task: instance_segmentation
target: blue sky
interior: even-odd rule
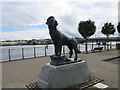
[[[59,30],[71,36],[78,37],[83,37],[77,32],[78,24],[80,21],[84,21],[90,19],[94,21],[97,28],[95,35],[91,36],[94,37],[106,37],[102,34],[101,33],[101,28],[105,22],[112,22],[116,27],[118,20],[118,0],[91,0],[93,1],[87,0],[57,0],[57,2],[54,0],[48,1],[50,0],[33,0],[35,1],[27,0],[2,0],[2,2],[0,4],[0,8],[2,8],[2,13],[0,16],[2,18],[2,22],[0,22],[0,30],[2,31],[0,34],[1,35],[2,34],[1,40],[8,40],[25,39],[29,40],[30,39],[43,39],[50,38],[48,28],[47,30],[47,25],[45,24],[46,20],[49,16],[54,16],[58,22],[58,26]],[[116,33],[112,36],[117,36],[117,31]]]
[[[47,29],[47,25],[43,24],[41,25],[30,25],[26,27],[31,28],[36,28],[43,29]]]
[[[2,26],[4,27],[0,27],[0,30],[3,32],[11,32],[23,30],[21,29],[16,27],[8,26]]]
[[[0,30],[3,32],[8,32],[21,31],[23,30],[24,32],[24,29],[19,28],[11,26],[2,26],[4,27],[0,27]],[[37,28],[42,29],[47,29],[47,26],[44,24],[40,25],[33,25],[25,26],[29,29],[33,29]]]

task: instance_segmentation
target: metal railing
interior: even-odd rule
[[[34,58],[42,56],[48,56],[54,54],[54,47],[52,46],[47,46],[49,47],[43,46],[41,47],[34,47],[22,48],[8,49],[4,49],[6,50],[2,49],[2,61],[8,61],[20,59],[30,58]],[[68,52],[68,48],[65,46],[63,46],[62,50],[63,52],[61,53],[65,53],[64,54]]]
[[[2,50],[2,61],[8,61],[20,59],[30,58],[34,58],[42,56],[46,56],[54,54],[54,46],[50,46],[46,47],[47,46],[43,46],[41,47],[31,47],[25,48],[11,49]],[[98,45],[91,43],[92,44],[88,44],[89,49],[88,47],[88,49],[89,51],[93,49],[95,47],[101,47],[101,46],[105,48],[103,49],[107,49],[107,45]],[[62,50],[62,54],[68,53],[69,51],[67,47],[68,46],[63,46]],[[85,45],[82,45],[78,44],[78,47],[80,51],[85,51]],[[109,47],[109,49],[116,48],[116,45],[114,45],[110,44]]]

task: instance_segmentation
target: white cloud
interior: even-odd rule
[[[2,35],[2,40],[18,40],[16,39],[20,40],[20,39],[24,40],[25,38],[25,40],[34,39],[46,39],[50,38],[49,35],[49,34],[48,30],[44,29],[40,30],[36,29],[32,30],[22,31],[8,32],[3,32]]]
[[[58,28],[65,33],[74,36],[80,36],[78,32],[77,33],[78,24],[80,21],[90,19],[94,20],[97,27],[97,31],[96,34],[99,34],[101,30],[102,25],[106,22],[111,22],[116,25],[117,25],[118,9],[118,0],[91,0],[93,1],[87,0],[56,0],[33,0],[29,0],[29,2],[26,0],[9,0],[9,3],[8,0],[2,0],[2,5],[0,5],[0,9],[2,6],[2,13],[0,16],[1,18],[2,16],[3,21],[0,25],[5,26],[13,26],[19,28],[25,29],[25,31],[7,32],[4,32],[4,34],[3,38],[9,38],[7,37],[14,39],[14,37],[17,37],[36,38],[34,37],[38,38],[39,36],[37,31],[26,31],[27,30],[26,26],[29,25],[36,25],[45,24],[47,18],[52,15],[57,19],[58,23],[59,23]],[[39,34],[44,37],[44,36],[49,37],[49,36],[43,29],[42,33]],[[18,35],[17,33],[19,32],[23,34]],[[41,35],[44,33],[46,35]],[[14,34],[13,36],[9,34]],[[99,35],[95,35],[93,37],[97,36]],[[13,1],[15,2],[17,3],[13,3]]]
[[[41,9],[47,6],[46,5],[39,3],[40,4],[36,3],[3,3],[2,6],[2,11],[3,9],[2,16],[3,20],[2,25],[5,26],[9,26],[7,25],[14,26],[20,28],[24,28],[27,26],[25,25],[34,24],[41,24],[45,23],[44,20],[45,13],[47,16],[48,12],[43,12],[45,11]]]

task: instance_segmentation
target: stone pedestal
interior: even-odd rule
[[[79,62],[68,64],[57,66],[52,65],[49,63],[45,64],[40,73],[38,77],[37,85],[41,88],[67,88],[71,86],[84,83],[90,80],[91,76],[91,75],[86,62],[84,61],[80,61],[82,62]]]

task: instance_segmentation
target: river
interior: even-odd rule
[[[1,57],[0,62],[7,61],[9,61],[9,59],[12,60],[17,60],[25,58],[40,57],[41,56],[50,55],[54,54],[54,46],[52,45],[48,45],[48,49],[47,47],[46,52],[45,54],[45,49],[46,45],[23,45],[19,46],[1,46],[2,52],[1,51],[2,55],[0,57],[0,59]],[[80,44],[80,47],[78,44],[78,46],[80,50],[81,51],[85,51],[85,45],[84,44]],[[65,47],[65,53],[68,53],[69,51],[66,45]],[[88,50],[91,50],[92,49],[92,45],[90,45],[92,44],[88,45]],[[97,45],[93,45],[93,49],[95,47],[97,47]]]

